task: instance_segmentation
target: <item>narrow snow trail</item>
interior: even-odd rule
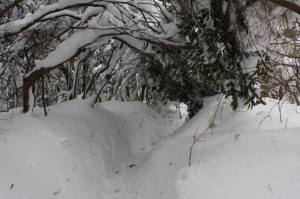
[[[259,199],[290,198],[295,199],[299,197],[300,191],[300,117],[298,113],[298,107],[291,105],[286,105],[280,114],[276,108],[269,116],[270,110],[275,106],[272,102],[267,106],[259,106],[249,112],[242,110],[233,113],[228,105],[223,106],[222,110],[215,114],[219,102],[215,99],[210,99],[206,107],[194,118],[178,129],[161,139],[155,146],[142,164],[125,175],[135,179],[130,185],[134,190],[135,195],[128,195],[125,191],[121,198],[151,199],[155,198],[162,199],[196,199],[200,197],[214,199],[223,198],[227,199],[238,198],[250,199],[255,198]],[[214,130],[209,129],[207,132],[193,148],[192,153],[192,166],[188,168],[189,158],[189,152],[195,130],[198,135],[206,131],[213,120]]]
[[[157,174],[152,172],[155,168],[149,165],[148,163],[154,149],[159,145],[162,138],[167,137],[172,133],[184,122],[184,118],[180,119],[178,112],[170,112],[167,109],[163,110],[159,113],[149,108],[143,104],[137,103],[126,103],[126,104],[110,102],[105,102],[102,106],[116,115],[124,121],[124,124],[120,124],[127,129],[123,129],[129,141],[132,152],[131,163],[122,167],[122,169],[115,178],[110,180],[115,184],[114,186],[120,187],[114,197],[115,198],[125,199],[152,198],[154,192],[148,194],[143,192],[143,187],[158,187],[153,184],[155,182],[160,185],[161,183],[155,179],[157,177],[150,174]],[[150,179],[149,177],[154,177],[154,180]],[[164,179],[159,181],[164,182]]]
[[[0,115],[0,198],[13,199],[41,199],[55,198],[74,199],[94,199],[103,198],[107,199],[118,198],[137,198],[144,179],[144,163],[150,155],[153,148],[162,137],[170,133],[183,122],[174,117],[174,112],[157,112],[141,103],[135,102],[124,103],[116,102],[109,102],[90,109],[89,101],[75,100],[69,102],[49,107],[49,114],[46,118],[41,109],[36,108],[31,115],[25,115],[16,110]]]

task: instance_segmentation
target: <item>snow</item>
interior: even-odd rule
[[[213,199],[222,198],[242,198],[246,199],[254,198],[258,199],[291,198],[299,198],[300,183],[299,166],[300,154],[299,142],[297,143],[300,137],[299,133],[293,129],[283,131],[265,131],[258,133],[245,133],[236,138],[233,132],[225,136],[216,136],[209,138],[209,143],[204,141],[198,145],[193,156],[197,159],[192,167],[183,169],[178,173],[177,186],[180,198],[184,199],[186,198],[191,199],[200,197]]]
[[[65,38],[62,42],[57,45],[56,49],[52,51],[45,57],[40,60],[35,60],[35,68],[24,76],[29,76],[36,71],[42,69],[52,69],[59,66],[62,63],[68,60],[85,48],[89,48],[91,44],[100,46],[107,43],[109,39],[115,38],[121,40],[130,47],[146,53],[153,53],[152,44],[159,41],[165,44],[172,45],[181,46],[186,43],[181,40],[175,18],[171,18],[171,14],[166,9],[162,9],[160,4],[149,1],[120,1],[94,2],[90,0],[61,0],[56,3],[39,7],[33,14],[28,14],[22,19],[18,19],[5,24],[0,25],[0,37],[10,34],[16,34],[29,28],[35,24],[39,24],[41,19],[46,20],[53,18],[64,16],[69,16],[79,19],[72,25],[75,27],[88,26],[83,30],[79,30],[69,34],[65,33],[61,38]],[[15,53],[25,45],[26,39],[21,37],[13,47]],[[75,5],[84,7],[90,5],[89,3],[94,3],[95,8],[88,7],[83,13],[72,9]],[[168,21],[159,18],[159,15],[167,15]],[[152,24],[153,20],[156,23]]]
[[[81,20],[82,16],[77,13],[70,10],[61,10],[63,11],[59,11],[52,14],[50,14],[43,18],[45,19],[49,19],[61,16],[70,16],[76,18],[80,18]]]
[[[104,38],[101,41],[102,44],[107,42],[109,39],[108,35],[112,32],[105,30],[100,30],[86,29],[88,30],[79,31],[75,33],[68,39],[63,42],[43,60],[35,60],[35,63],[36,67],[29,73],[26,75],[28,76],[35,71],[40,69],[43,68],[51,68],[57,66],[67,60],[73,56],[77,53],[79,49],[89,44],[96,39],[102,36]]]
[[[57,194],[61,198],[97,198],[107,186],[106,175],[110,175],[115,169],[119,168],[121,161],[126,160],[129,154],[128,147],[128,142],[120,135],[118,127],[112,125],[111,120],[117,123],[118,119],[113,117],[110,113],[102,109],[92,111],[87,108],[83,102],[74,102],[61,106],[50,108],[49,117],[45,118],[41,115],[42,111],[35,110],[35,114],[32,118],[25,117],[16,112],[13,121],[8,121],[3,127],[3,132],[6,142],[1,142],[0,146],[1,150],[1,171],[0,192],[1,198],[54,198]],[[99,121],[104,125],[99,129]],[[12,184],[14,184],[14,188],[10,189]]]
[[[93,199],[103,198],[108,199],[192,199],[196,198],[223,199],[247,198],[268,199],[297,199],[300,194],[300,122],[299,107],[269,99],[266,106],[259,105],[249,112],[242,105],[235,113],[230,109],[229,103],[216,97],[205,99],[205,106],[195,117],[181,125],[185,119],[181,119],[175,109],[161,105],[157,108],[152,108],[140,102],[124,102],[110,101],[91,108],[89,100],[76,100],[48,107],[49,116],[45,117],[41,108],[35,108],[31,116],[25,115],[18,109],[0,115],[0,198],[11,199],[67,198],[78,199],[86,198]],[[191,166],[189,167],[189,152],[195,134],[201,139],[192,147]],[[281,112],[277,109],[280,104]]]
[[[238,198],[298,198],[300,193],[300,164],[299,121],[300,117],[296,106],[287,104],[283,105],[282,110],[283,121],[289,121],[287,126],[285,122],[280,122],[277,103],[267,98],[268,106],[257,106],[252,111],[246,112],[244,108],[236,112],[231,112],[228,103],[224,105],[214,98],[206,100],[206,106],[191,121],[180,127],[172,138],[165,141],[157,148],[149,161],[152,172],[149,176],[149,183],[144,189],[144,194],[156,193],[153,198],[170,198],[190,199],[202,197],[212,199],[223,198],[227,199]],[[192,153],[192,166],[188,167],[189,148],[193,141],[192,137],[197,129],[197,136],[207,132],[193,148]],[[157,186],[150,185],[155,179],[161,183]],[[214,131],[205,131],[211,125],[215,126]],[[271,110],[270,117],[266,117]],[[215,114],[216,109],[220,110]]]
[[[47,6],[42,7],[33,14],[30,13],[26,15],[23,19],[16,20],[5,24],[0,25],[0,37],[1,37],[7,33],[17,33],[21,31],[24,28],[28,26],[44,16],[45,16],[50,13],[53,12],[63,9],[60,5],[55,3]]]
[[[0,142],[0,196],[7,199],[16,198],[74,198],[113,198],[109,195],[114,195],[117,188],[123,184],[123,177],[118,175],[122,172],[128,170],[130,165],[136,164],[144,158],[147,150],[151,150],[159,135],[167,134],[173,128],[167,128],[167,124],[172,123],[172,118],[166,117],[140,103],[107,103],[91,109],[88,101],[77,100],[48,108],[49,116],[44,118],[42,109],[35,108],[31,117],[25,116],[18,109],[1,115]],[[136,160],[134,153],[141,158]],[[119,112],[115,107],[121,107]],[[135,140],[140,143],[136,145]]]
[[[145,26],[140,27],[142,33],[130,33],[137,28],[135,23],[131,22],[126,25],[124,23],[120,18],[125,18],[122,16],[116,17],[120,14],[115,6],[111,4],[106,5],[106,10],[93,8],[95,9],[88,8],[86,12],[81,16],[70,10],[63,10],[54,12],[53,7],[63,9],[61,8],[75,4],[77,2],[65,1],[61,1],[57,3],[59,6],[52,5],[52,7],[45,6],[37,11],[33,16],[44,16],[44,14],[38,14],[41,13],[55,12],[44,17],[49,18],[56,17],[58,16],[69,15],[81,18],[81,24],[89,17],[94,15],[98,15],[88,22],[88,28],[74,33],[67,39],[62,42],[42,60],[35,60],[35,69],[26,75],[28,76],[35,71],[44,68],[51,68],[55,67],[69,59],[77,53],[83,48],[86,47],[93,42],[97,42],[97,46],[107,43],[109,39],[115,38],[121,40],[130,46],[146,53],[152,53],[152,45],[142,39],[145,37],[148,39],[157,40],[161,39],[163,43],[174,45],[183,45],[179,42],[166,40],[175,36],[178,34],[178,29],[175,23],[171,22],[166,24],[162,24],[163,28],[167,30],[160,34],[156,34],[151,31],[145,30]],[[31,17],[25,17],[22,23],[29,23],[30,19],[35,20]],[[124,29],[125,28],[130,27],[129,31],[120,32],[119,28]],[[0,27],[0,34],[1,32],[1,25]]]

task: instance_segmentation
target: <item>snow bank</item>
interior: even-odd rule
[[[300,122],[299,108],[293,105],[285,104],[281,106],[281,123],[280,119],[280,112],[278,108],[278,102],[267,99],[268,105],[255,107],[251,112],[242,107],[236,112],[232,111],[228,103],[219,100],[216,96],[205,101],[205,107],[193,119],[182,126],[170,137],[157,146],[146,164],[144,185],[141,189],[139,198],[148,199],[152,198],[185,199],[203,198],[212,199],[223,199],[254,198],[258,199],[279,198],[299,198],[300,192]],[[189,165],[190,150],[195,132],[199,140],[192,148],[191,167]]]
[[[22,114],[20,110],[14,110],[8,113],[1,113],[0,119],[0,198],[11,199],[21,198],[38,199],[56,198],[75,199],[81,199],[116,198],[125,192],[128,196],[128,190],[123,189],[127,182],[123,179],[130,178],[125,176],[126,171],[138,166],[146,156],[160,136],[170,133],[173,129],[166,126],[179,125],[174,123],[174,119],[166,114],[162,115],[141,103],[132,103],[110,102],[91,108],[88,101],[76,100],[49,107],[49,116],[44,117],[42,110],[36,108],[31,116]]]
[[[9,120],[1,122],[1,134],[2,138],[0,144],[0,177],[0,196],[7,199],[14,198],[51,198],[55,197],[64,198],[97,198],[104,193],[109,185],[106,176],[111,174],[114,170],[119,168],[122,162],[128,158],[129,154],[129,147],[128,142],[121,132],[120,128],[113,123],[118,123],[118,119],[103,109],[90,110],[86,103],[79,101],[74,101],[69,103],[51,107],[47,119],[42,115],[42,111],[35,110],[33,118],[16,112]],[[12,114],[12,112],[6,115],[1,114],[2,118]]]
[[[221,199],[237,199],[241,198],[246,199],[294,199],[299,198],[300,192],[300,136],[299,132],[300,128],[295,129],[289,129],[285,131],[269,131],[250,133],[244,133],[237,137],[232,132],[231,134],[214,136],[204,139],[194,148],[193,153],[194,162],[189,169],[186,165],[177,175],[177,191],[180,199],[194,199],[198,198]]]
[[[268,106],[258,106],[249,111],[242,107],[234,113],[226,101],[219,101],[216,96],[205,100],[205,107],[191,120],[178,128],[183,121],[177,112],[156,111],[139,102],[105,102],[91,110],[88,101],[75,100],[67,103],[49,107],[49,116],[44,118],[42,110],[36,109],[31,116],[21,114],[19,109],[0,115],[0,198],[11,199],[22,198],[38,199],[43,198],[86,199],[113,199],[192,199],[196,198],[219,199],[278,199],[297,199],[300,194],[300,122],[299,108],[293,105],[282,104],[267,98]],[[201,136],[190,152],[195,132],[197,137]],[[191,167],[189,167],[189,156],[191,161]]]

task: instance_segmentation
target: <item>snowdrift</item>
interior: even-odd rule
[[[300,108],[286,103],[282,104],[267,98],[267,106],[260,105],[249,111],[243,107],[233,113],[228,102],[214,97],[206,100],[204,108],[193,118],[178,129],[153,150],[154,152],[147,162],[148,170],[144,172],[147,176],[145,181],[146,185],[142,189],[140,196],[144,199],[157,198],[163,198],[196,199],[200,198],[209,199],[266,199],[270,198],[291,199],[299,198],[300,194],[300,117],[299,112]],[[199,141],[193,145],[191,154],[190,150],[195,134]],[[190,154],[191,156],[191,167],[188,166]],[[153,184],[156,180],[160,184]]]
[[[249,111],[242,107],[234,113],[226,101],[213,97],[205,100],[205,107],[193,118],[181,126],[184,119],[180,119],[178,113],[168,109],[158,112],[139,102],[105,102],[91,109],[88,101],[77,100],[49,107],[49,116],[43,116],[42,110],[36,109],[32,115],[25,115],[16,110],[0,115],[0,198],[11,199],[42,199],[52,198],[75,199],[176,199],[221,199],[275,199],[298,199],[300,195],[300,107],[267,99],[268,106],[258,106]],[[191,147],[195,135],[198,139],[191,149]]]
[[[31,116],[22,114],[19,109],[0,115],[0,198],[11,199],[41,199],[54,198],[75,199],[114,198],[115,195],[119,195],[125,182],[123,172],[139,164],[158,139],[160,135],[165,135],[173,130],[166,125],[173,126],[173,120],[170,116],[159,113],[140,103],[123,103],[111,102],[100,105],[92,109],[87,101],[77,100],[49,107],[49,116],[45,117],[42,110],[36,108]]]

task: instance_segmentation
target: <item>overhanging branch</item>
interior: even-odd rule
[[[267,0],[273,3],[288,9],[298,14],[299,16],[300,14],[300,5],[299,5],[296,3],[286,0]]]

